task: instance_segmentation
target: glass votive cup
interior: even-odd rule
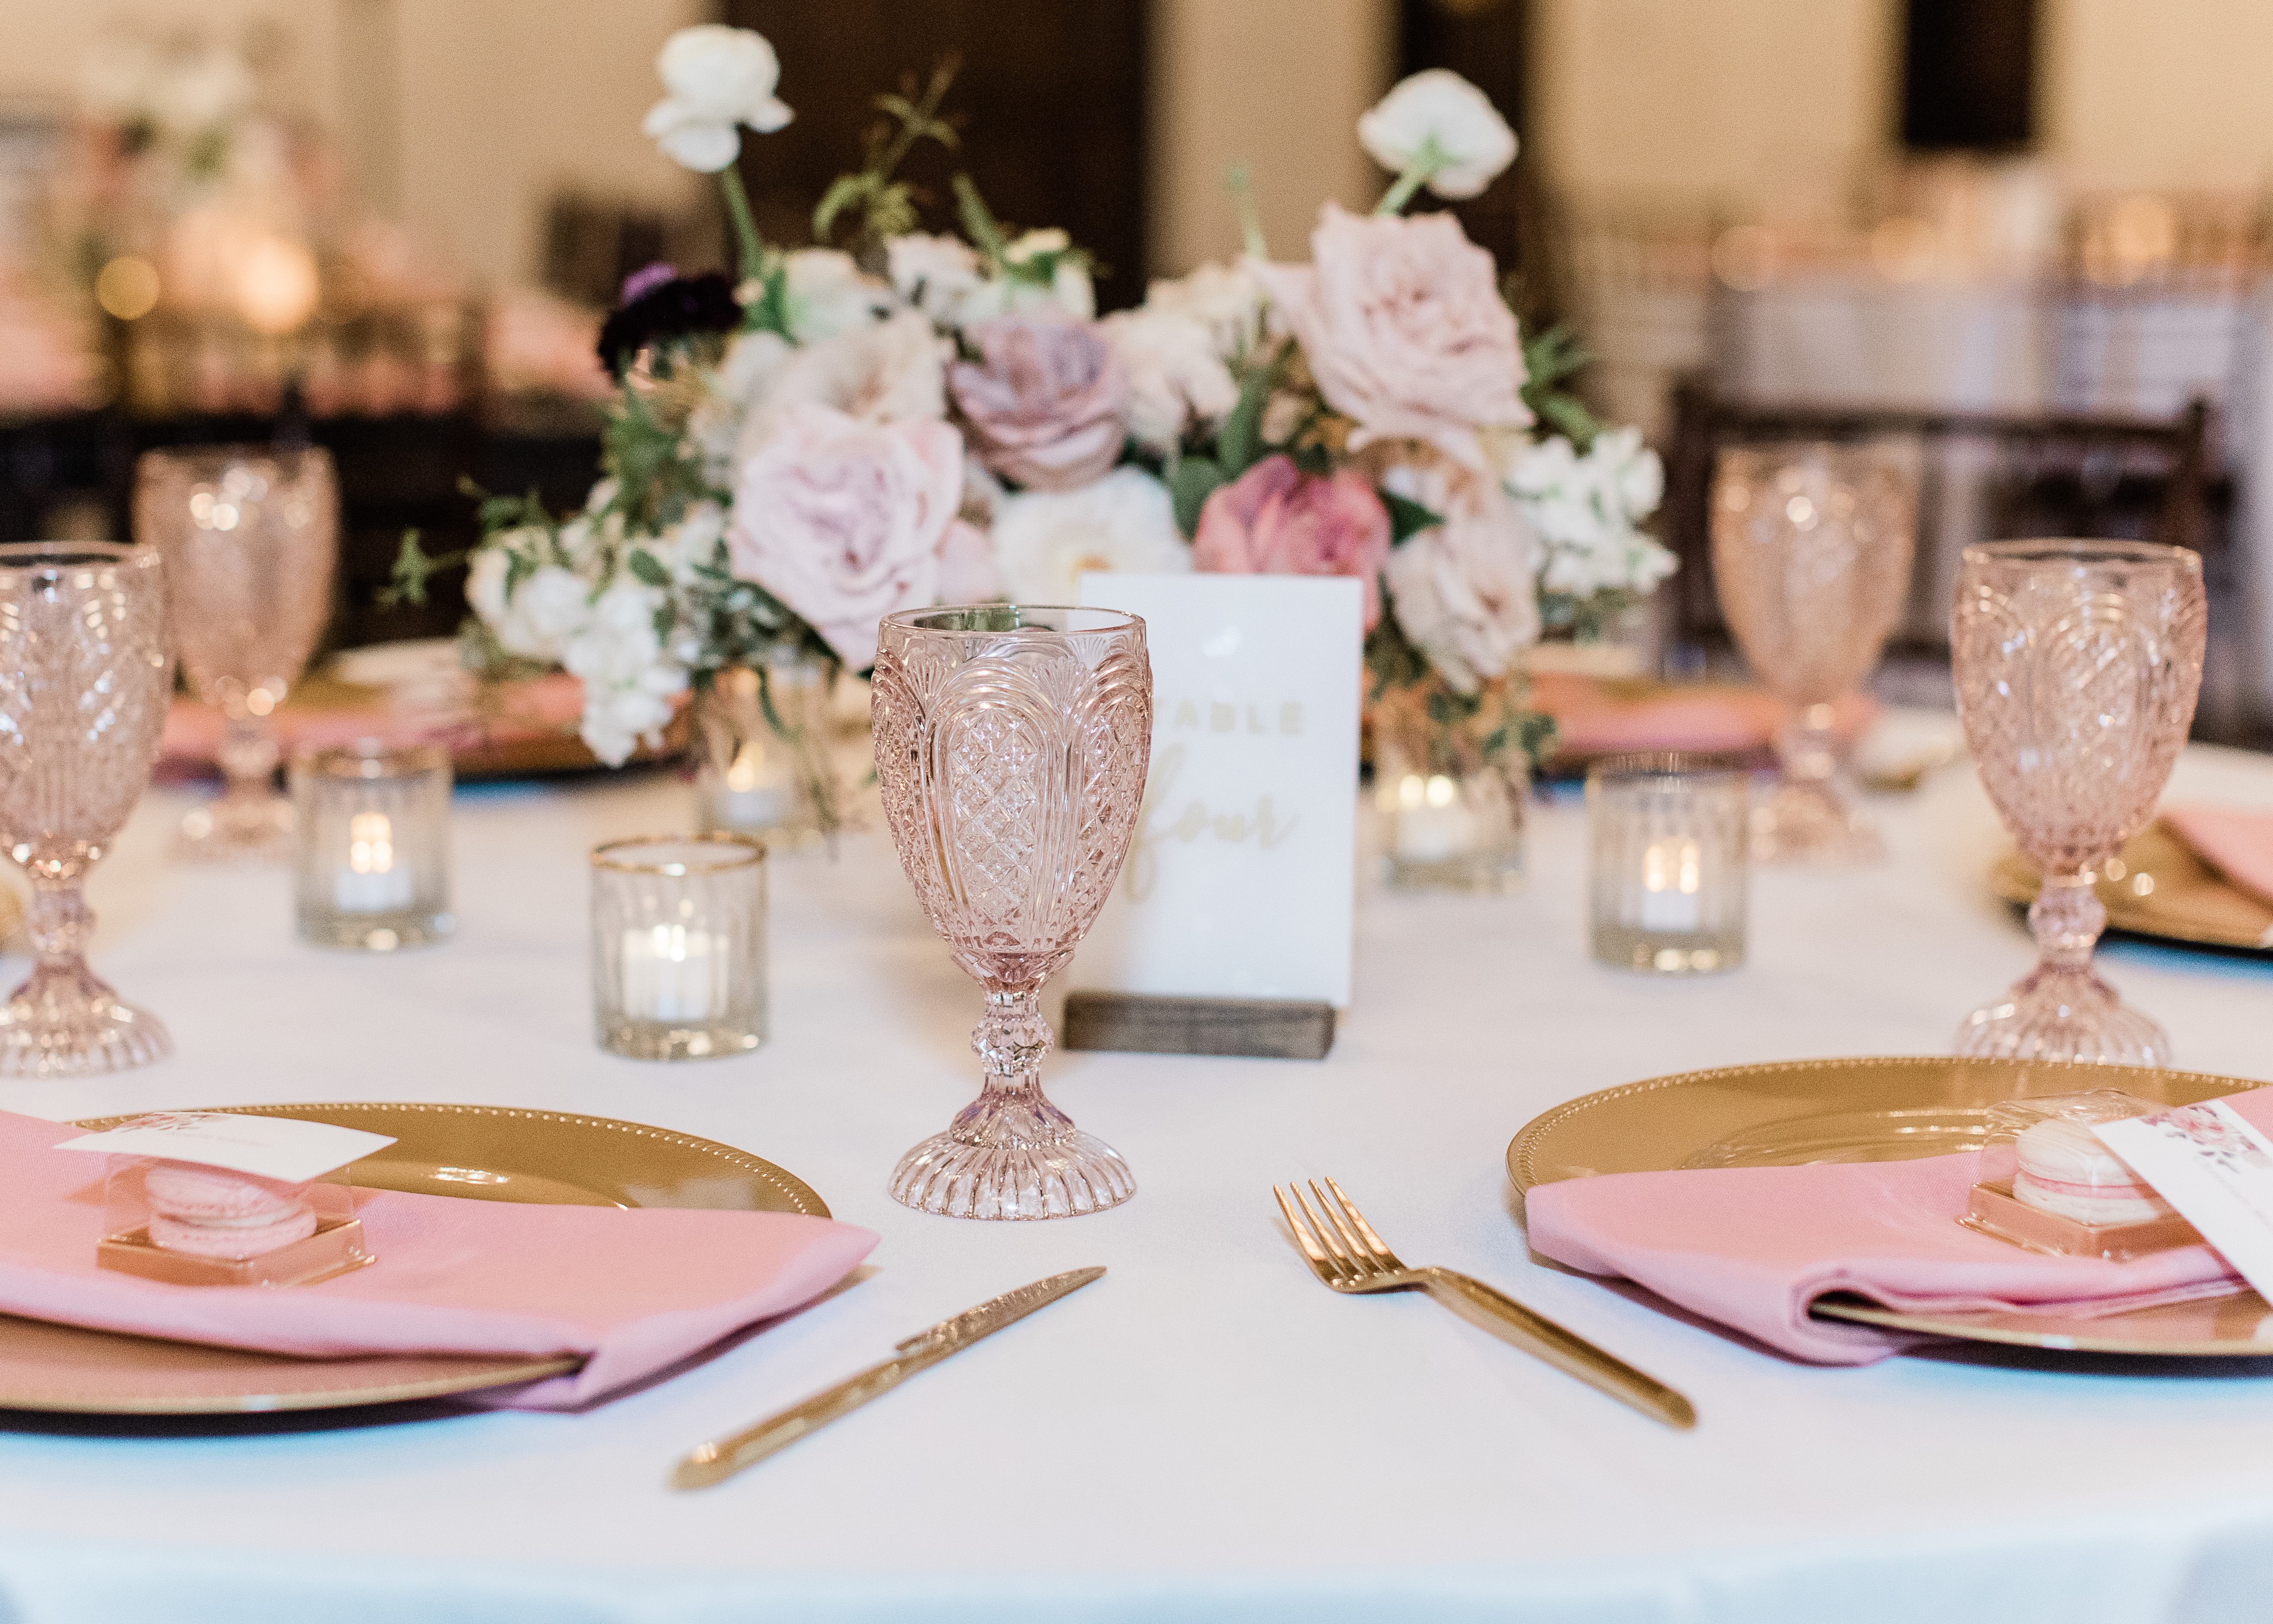
[[[382,952],[445,940],[455,927],[449,903],[449,819],[453,780],[448,752],[436,745],[394,747],[367,740],[298,756],[289,769],[295,827],[297,929],[301,939],[316,944]]]
[[[1592,766],[1586,786],[1591,834],[1591,924],[1594,957],[1608,966],[1656,974],[1722,973],[1742,964],[1745,948],[1749,843],[1747,776],[1739,769],[1711,758],[1667,753],[1610,757]]]
[[[756,1049],[767,1037],[769,985],[766,954],[766,845],[754,836],[717,832],[703,835],[634,838],[605,843],[592,850],[592,962],[596,1037],[601,1047],[629,1058],[652,1059],[719,1058]]]

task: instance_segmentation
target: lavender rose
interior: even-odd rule
[[[1366,628],[1370,631],[1381,613],[1379,574],[1390,553],[1391,520],[1384,505],[1362,476],[1347,468],[1324,477],[1304,475],[1286,455],[1273,455],[1256,464],[1234,482],[1214,491],[1203,506],[1196,529],[1192,563],[1197,571],[1217,573],[1354,576],[1364,584]]]
[[[1129,390],[1124,366],[1111,347],[1090,322],[1041,317],[1005,317],[976,324],[964,331],[979,351],[979,363],[958,362],[949,370],[949,391],[969,426],[979,458],[996,473],[1031,490],[1067,490],[1096,480],[1117,461],[1124,438],[1122,414]]]
[[[736,482],[730,550],[734,573],[759,584],[808,622],[852,669],[864,670],[874,662],[879,623],[889,612],[936,602],[942,551],[956,516],[962,485],[962,443],[955,429],[937,420],[911,419],[890,423],[865,423],[829,407],[806,403],[786,408],[772,437],[742,464]]]
[[[1487,464],[1475,433],[1482,427],[1523,427],[1532,419],[1519,393],[1526,375],[1515,319],[1499,296],[1492,255],[1470,242],[1452,215],[1356,216],[1328,202],[1312,238],[1313,265],[1249,264],[1293,329],[1327,404],[1359,424],[1349,443],[1353,450],[1376,441],[1405,438],[1429,441],[1464,465],[1482,471]]]

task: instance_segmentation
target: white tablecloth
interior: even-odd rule
[[[1567,801],[1537,813],[1529,889],[1512,898],[1362,894],[1355,1004],[1324,1064],[1061,1054],[1049,1063],[1052,1095],[1126,1154],[1142,1185],[1133,1203],[1104,1216],[1033,1225],[956,1223],[904,1211],[882,1194],[892,1161],[972,1094],[975,993],[928,932],[880,834],[776,864],[774,1042],[754,1058],[666,1066],[604,1056],[589,1036],[583,851],[599,838],[680,825],[687,792],[673,780],[463,793],[457,807],[459,939],[434,951],[358,958],[296,945],[282,873],[187,871],[164,860],[176,797],[146,803],[94,883],[100,969],[172,1025],[176,1059],[109,1081],[0,1086],[0,1105],[55,1117],[210,1103],[406,1097],[533,1105],[641,1119],[745,1146],[805,1176],[844,1218],[880,1231],[874,1277],[698,1368],[582,1415],[433,1411],[153,1425],[0,1415],[0,1620],[2258,1620],[2273,1604],[2273,1368],[2163,1368],[1961,1351],[1830,1370],[1789,1363],[1597,1282],[1530,1261],[1501,1162],[1509,1138],[1538,1111],[1585,1090],[1698,1066],[1816,1055],[1943,1051],[1959,1016],[2026,967],[2025,935],[1981,885],[1999,836],[1967,768],[1881,808],[1897,860],[1857,876],[1758,875],[1750,965],[1730,977],[1660,984],[1594,967],[1582,949],[1583,812]],[[1668,1433],[1416,1297],[1346,1300],[1317,1285],[1282,1233],[1267,1186],[1320,1171],[1338,1176],[1404,1255],[1476,1272],[1685,1389],[1703,1416],[1693,1434]],[[679,1452],[881,1358],[899,1336],[1012,1285],[1091,1262],[1107,1277],[717,1490],[678,1495],[663,1480]],[[2258,965],[2120,947],[2107,956],[2125,992],[2166,1022],[2187,1066],[2267,1076],[2273,973]],[[2273,763],[2197,750],[2180,765],[2179,791],[2273,805]]]

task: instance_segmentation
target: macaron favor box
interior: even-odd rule
[[[1959,1220],[1969,1227],[2038,1253],[2125,1261],[2165,1248],[2202,1244],[2202,1234],[2093,1134],[2094,1125],[2146,1116],[2167,1108],[2118,1090],[2102,1089],[2007,1102],[1990,1109],[1988,1138],[1967,1211]]]

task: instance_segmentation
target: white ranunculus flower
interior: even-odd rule
[[[1151,312],[1180,316],[1197,321],[1207,329],[1218,355],[1227,360],[1238,358],[1254,346],[1263,331],[1266,297],[1261,285],[1238,265],[1204,264],[1180,279],[1154,281],[1150,286],[1144,309]]]
[[[1188,427],[1213,425],[1229,414],[1239,400],[1239,387],[1216,348],[1207,326],[1189,317],[1147,309],[1109,315],[1099,325],[1100,332],[1121,360],[1130,383],[1125,417],[1129,436],[1152,453],[1165,456],[1176,448]]]
[[[586,622],[561,651],[560,663],[584,684],[584,712],[580,733],[595,754],[610,766],[620,765],[644,738],[656,742],[673,715],[672,699],[686,688],[687,669],[656,637],[653,618],[665,595],[624,573],[592,603]]]
[[[925,315],[911,310],[814,343],[794,353],[777,375],[764,401],[769,408],[804,401],[830,406],[856,418],[878,423],[945,415],[945,344]]]
[[[478,554],[468,586],[469,600],[506,651],[535,661],[559,661],[567,642],[582,630],[590,614],[588,584],[574,573],[554,565],[543,565],[523,577],[508,593],[505,583],[510,565],[508,545],[491,544]]]
[[[792,341],[799,345],[807,345],[872,324],[892,309],[893,297],[889,288],[862,272],[851,256],[838,251],[815,248],[793,251],[784,258],[788,326]]]
[[[1086,485],[1065,491],[1026,491],[1007,496],[997,505],[994,525],[994,546],[1012,602],[1069,603],[1076,602],[1079,577],[1084,572],[1182,573],[1190,570],[1190,551],[1176,530],[1169,493],[1160,482],[1137,468],[1124,466]]]
[[[919,309],[941,326],[951,327],[964,325],[964,306],[983,281],[983,271],[977,252],[957,237],[943,235],[909,233],[890,239],[887,244],[889,273],[894,289],[903,300]]]
[[[1385,168],[1397,173],[1407,168],[1432,140],[1443,163],[1426,183],[1439,197],[1456,199],[1476,197],[1514,161],[1518,149],[1518,138],[1485,94],[1468,80],[1448,70],[1432,68],[1402,80],[1358,121],[1357,134],[1367,153]]]
[[[667,41],[656,60],[656,71],[669,94],[649,111],[641,129],[680,165],[701,173],[716,173],[731,165],[739,152],[739,126],[746,125],[763,133],[776,131],[790,122],[793,113],[774,94],[779,79],[779,61],[770,43],[754,31],[703,24],[679,30]]]

